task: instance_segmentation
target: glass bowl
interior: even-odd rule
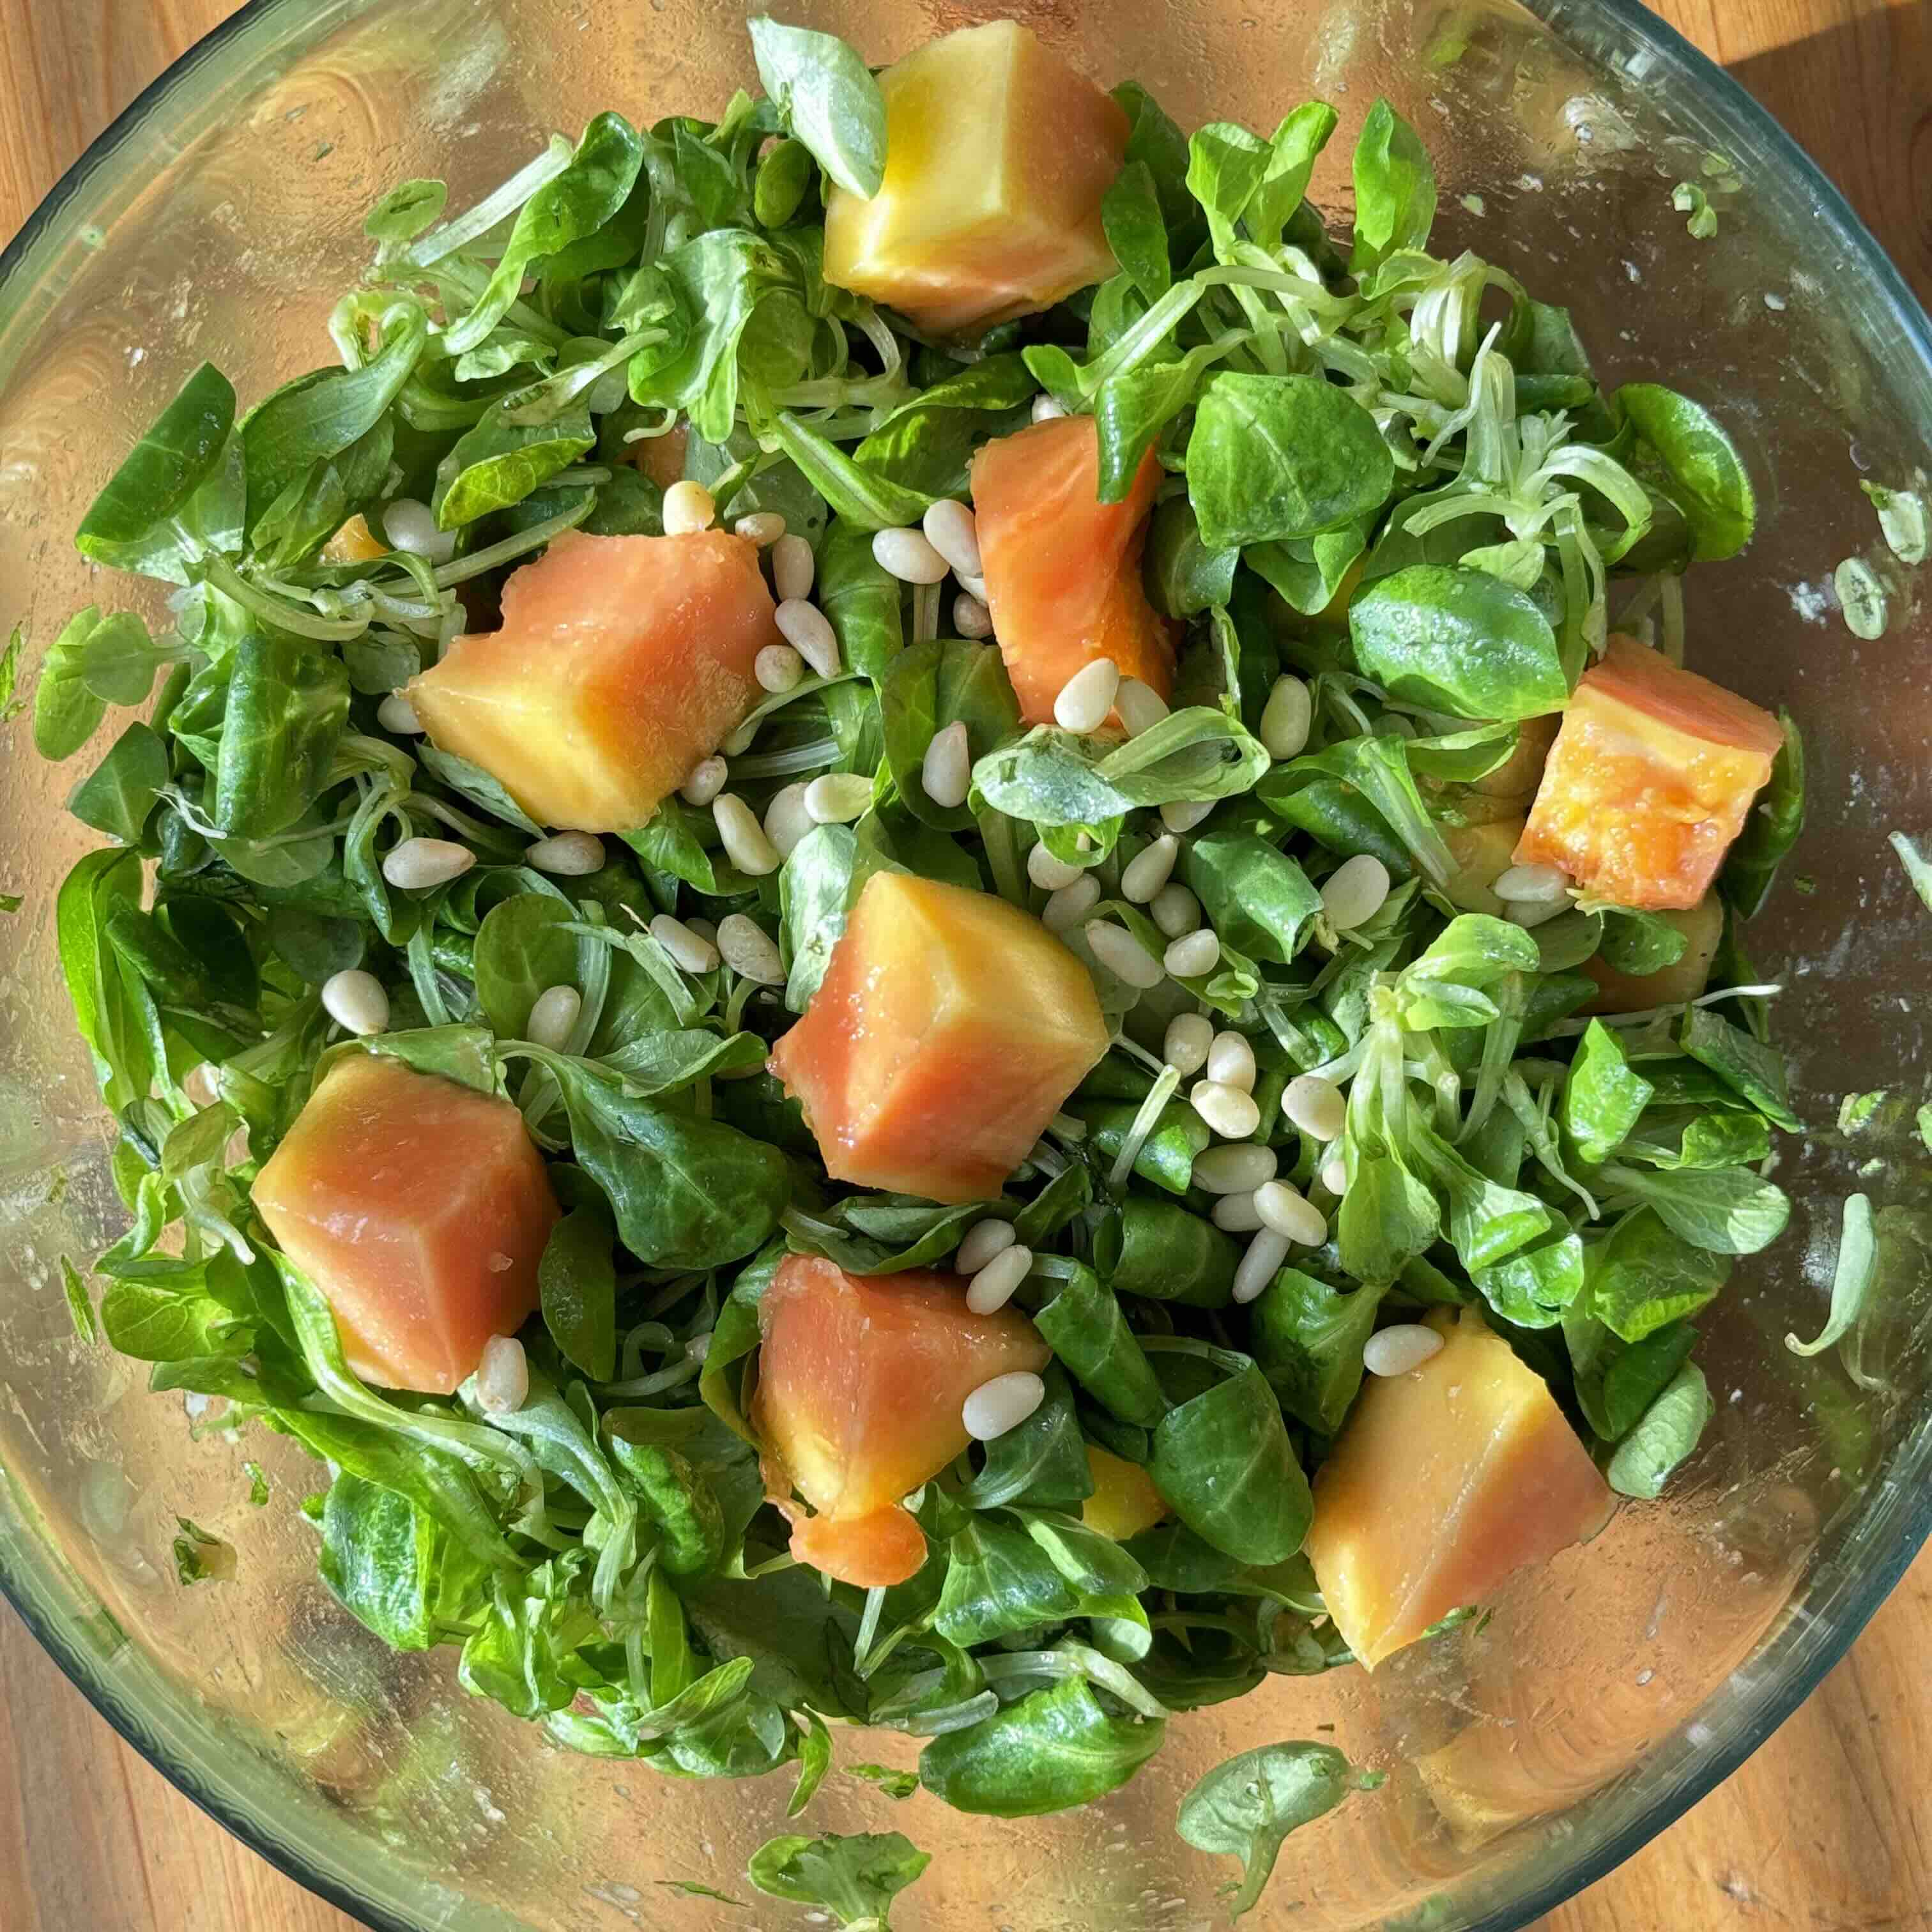
[[[938,1857],[895,1914],[904,1932],[970,1927],[1146,1932],[1208,1923],[1228,1868],[1174,1837],[1177,1798],[1207,1766],[1262,1742],[1320,1736],[1392,1774],[1385,1786],[1293,1837],[1252,1923],[1260,1927],[1518,1927],[1603,1874],[1736,1768],[1841,1655],[1932,1528],[1925,1343],[1932,1173],[1903,1106],[1837,1128],[1842,1094],[1923,1086],[1932,956],[1885,831],[1932,826],[1928,618],[1904,581],[1882,639],[1849,635],[1828,586],[1843,557],[1885,558],[1859,478],[1904,482],[1932,444],[1932,328],[1836,190],[1732,82],[1629,0],[1007,0],[1097,78],[1142,78],[1184,124],[1229,116],[1264,127],[1312,92],[1342,112],[1316,199],[1342,208],[1354,127],[1380,92],[1425,133],[1443,184],[1443,241],[1475,246],[1574,310],[1606,376],[1663,378],[1717,406],[1748,448],[1762,500],[1753,548],[1691,580],[1691,649],[1700,667],[1803,721],[1815,772],[1810,828],[1750,946],[1787,986],[1783,1024],[1814,1132],[1784,1162],[1798,1210],[1791,1236],[1736,1276],[1702,1357],[1720,1408],[1703,1449],[1660,1504],[1626,1508],[1602,1538],[1513,1583],[1492,1616],[1364,1675],[1292,1680],[1176,1722],[1162,1756],[1110,1801],[1053,1820],[994,1824],[834,1777],[814,1805],[812,1829],[903,1829]],[[58,980],[53,887],[89,836],[59,808],[74,773],[38,762],[16,724],[0,765],[8,838],[0,885],[25,902],[0,928],[1,1582],[82,1690],[166,1774],[282,1868],[378,1928],[694,1928],[750,1921],[662,1882],[694,1879],[740,1895],[746,1855],[784,1822],[785,1776],[747,1786],[688,1782],[566,1754],[457,1686],[449,1654],[392,1656],[326,1597],[298,1510],[314,1468],[279,1438],[236,1438],[146,1390],[140,1367],[76,1341],[62,1293],[61,1257],[88,1258],[119,1228],[102,1111]],[[218,358],[246,398],[328,356],[326,311],[365,257],[362,213],[395,180],[445,176],[458,205],[595,111],[717,112],[752,70],[739,8],[681,0],[261,0],[151,87],[58,186],[0,265],[0,626],[24,626],[29,665],[70,610],[98,597],[140,602],[142,586],[97,582],[69,539],[98,486],[196,362]],[[1783,1338],[1820,1325],[1843,1196],[1856,1184],[1882,1206],[1880,1301],[1864,1330],[1864,1390],[1829,1356],[1800,1360]],[[843,33],[879,61],[999,7],[898,0],[792,0],[787,16]],[[178,1515],[209,1527],[238,1552],[233,1581],[184,1589],[168,1558]],[[1690,236],[1672,183],[1718,178],[1728,161],[1715,238]],[[910,1739],[841,1739],[840,1755],[910,1762]],[[243,1462],[266,1466],[274,1502],[252,1509]]]

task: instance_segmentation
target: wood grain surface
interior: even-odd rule
[[[1932,1703],[1925,1695],[1922,1660],[1932,1646],[1932,1551],[1928,1551],[1821,1689],[1734,1778],[1613,1874],[1549,1917],[1544,1932],[1739,1932],[1749,1927],[1804,1928],[1807,1932],[1932,1932]],[[272,1870],[174,1790],[88,1708],[9,1611],[0,1610],[0,1929],[22,1932],[350,1932],[353,1923]],[[1658,9],[1754,92],[1842,186],[1924,299],[1932,302],[1932,0],[1663,0]],[[154,76],[233,8],[232,0],[0,0],[0,234],[10,234],[92,136]]]

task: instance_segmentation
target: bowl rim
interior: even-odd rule
[[[1789,1671],[1767,1675],[1742,1705],[1738,1722],[1625,1822],[1541,1882],[1469,1923],[1468,1932],[1515,1932],[1593,1885],[1676,1822],[1729,1777],[1796,1711],[1846,1654],[1932,1535],[1932,1491],[1904,1511],[1885,1557],[1852,1580],[1828,1631],[1817,1634]],[[1834,232],[1878,291],[1900,331],[1932,376],[1932,318],[1878,239],[1823,169],[1739,80],[1640,0],[1516,0],[1517,4],[1554,32],[1606,21],[1644,46],[1660,63],[1652,77],[1669,92],[1693,85],[1757,136],[1809,194],[1811,213]],[[73,1686],[118,1736],[176,1789],[274,1868],[373,1932],[418,1932],[418,1927],[362,1897],[257,1822],[240,1802],[203,1786],[196,1772],[143,1737],[142,1729],[88,1658],[10,1570],[7,1539],[0,1538],[0,1593]],[[196,69],[273,16],[304,10],[316,25],[362,10],[358,2],[316,10],[311,0],[246,0],[150,81],[64,171],[0,253],[0,301],[38,244],[94,174]]]

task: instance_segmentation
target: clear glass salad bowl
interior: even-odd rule
[[[1930,616],[1898,576],[1887,635],[1850,635],[1830,587],[1834,566],[1857,554],[1892,572],[1859,478],[1906,482],[1932,443],[1932,328],[1837,192],[1744,93],[1630,0],[1330,0],[1251,9],[1244,0],[793,0],[786,16],[844,34],[877,61],[973,18],[1012,10],[1100,79],[1141,78],[1185,125],[1226,117],[1264,127],[1312,93],[1342,112],[1316,198],[1343,208],[1354,128],[1379,92],[1426,134],[1444,187],[1440,246],[1472,245],[1571,307],[1606,376],[1667,380],[1718,410],[1748,451],[1761,493],[1757,539],[1742,559],[1696,575],[1689,630],[1700,668],[1803,721],[1814,769],[1810,826],[1752,948],[1785,987],[1782,1028],[1813,1131],[1779,1175],[1798,1203],[1792,1236],[1738,1273],[1704,1345],[1720,1419],[1662,1503],[1627,1508],[1604,1537],[1514,1584],[1491,1616],[1365,1675],[1276,1679],[1256,1695],[1178,1720],[1162,1756],[1114,1798],[1071,1815],[1015,1825],[964,1817],[836,1778],[815,1803],[814,1829],[903,1829],[937,1857],[895,1912],[900,1927],[1145,1932],[1208,1923],[1228,1868],[1174,1837],[1177,1798],[1210,1764],[1263,1742],[1329,1737],[1388,1782],[1292,1839],[1253,1924],[1316,1928],[1517,1927],[1609,1869],[1738,1766],[1843,1653],[1932,1528],[1927,1346],[1932,1174],[1906,1104],[1840,1116],[1845,1094],[1916,1088],[1932,956],[1886,832],[1932,826]],[[88,836],[58,808],[72,773],[39,763],[16,722],[0,763],[7,838],[0,885],[23,902],[0,926],[0,1583],[77,1684],[169,1776],[284,1869],[380,1928],[694,1927],[753,1921],[664,1881],[696,1880],[737,1896],[746,1855],[784,1823],[785,1774],[748,1786],[681,1781],[563,1753],[456,1684],[450,1654],[393,1656],[334,1605],[314,1577],[314,1538],[295,1507],[313,1472],[286,1443],[214,1430],[70,1326],[61,1258],[89,1256],[118,1229],[104,1116],[56,965],[54,886]],[[100,594],[69,536],[101,482],[197,361],[218,358],[247,398],[327,357],[325,314],[364,258],[364,211],[394,181],[442,176],[458,203],[598,110],[716,114],[752,70],[740,8],[671,0],[260,0],[157,82],[70,172],[0,262],[0,626],[24,626],[27,671],[67,612]],[[1794,1356],[1784,1336],[1820,1326],[1843,1198],[1856,1185],[1879,1205],[1880,1284],[1853,1360]],[[178,1516],[207,1526],[238,1552],[232,1580],[184,1589],[168,1556]],[[1680,180],[1710,182],[1720,231],[1698,239],[1671,195]],[[911,1739],[841,1740],[840,1755],[910,1763]],[[274,1503],[251,1508],[248,1459],[266,1466]]]

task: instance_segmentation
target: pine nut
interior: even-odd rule
[[[701,808],[710,805],[724,787],[729,770],[724,758],[713,754],[700,760],[681,788],[680,795],[689,805]]]
[[[464,874],[476,864],[476,854],[465,846],[452,841],[416,836],[401,841],[384,856],[380,867],[386,882],[401,890],[422,890],[446,884]]]
[[[1292,1243],[1308,1246],[1319,1246],[1328,1238],[1327,1222],[1322,1214],[1296,1190],[1282,1180],[1271,1180],[1256,1190],[1255,1207],[1264,1225]]]
[[[963,590],[956,597],[952,607],[953,630],[960,638],[980,641],[992,635],[994,624],[988,607],[979,597]]]
[[[475,1391],[478,1406],[491,1414],[511,1414],[520,1410],[528,1397],[530,1381],[527,1358],[521,1343],[513,1336],[492,1336],[484,1346],[475,1378]]]
[[[1358,928],[1378,911],[1389,896],[1390,877],[1382,860],[1371,854],[1358,854],[1343,861],[1324,883],[1321,889],[1324,914],[1338,932]]]
[[[1072,885],[1085,876],[1084,868],[1059,859],[1043,841],[1035,844],[1028,853],[1027,867],[1029,878],[1034,885],[1048,892],[1056,892]]]
[[[525,849],[525,862],[533,868],[551,876],[585,877],[603,868],[607,855],[601,839],[587,832],[572,831],[554,835],[535,842]]]
[[[764,646],[758,652],[754,661],[754,674],[762,688],[770,694],[778,694],[794,689],[804,678],[806,666],[802,656],[788,643]]]
[[[961,590],[990,608],[990,598],[984,575],[958,576],[956,580]]]
[[[377,722],[385,730],[398,736],[410,736],[423,734],[424,729],[410,700],[399,690],[385,697],[377,707]]]
[[[1252,1233],[1263,1226],[1251,1192],[1221,1196],[1216,1200],[1211,1215],[1214,1226],[1228,1233]]]
[[[1169,881],[1179,851],[1178,840],[1172,834],[1165,834],[1146,847],[1125,866],[1121,873],[1120,887],[1123,897],[1132,903],[1146,904],[1154,900]]]
[[[1233,1030],[1222,1030],[1216,1034],[1206,1065],[1208,1079],[1238,1089],[1244,1093],[1252,1093],[1258,1070],[1252,1047],[1244,1036]]]
[[[1145,991],[1158,984],[1163,976],[1162,967],[1126,928],[1102,919],[1090,922],[1084,928],[1088,943],[1098,962],[1132,987]]]
[[[1282,1113],[1298,1129],[1325,1144],[1342,1133],[1346,1118],[1346,1102],[1339,1087],[1324,1076],[1303,1073],[1289,1082],[1282,1094]]]
[[[764,831],[782,861],[788,857],[816,824],[806,803],[806,784],[801,782],[786,785],[774,795],[767,808],[764,822]]]
[[[1520,900],[1503,901],[1505,917],[1509,922],[1524,929],[1532,929],[1556,917],[1570,908],[1567,895],[1563,900],[1539,902]]]
[[[994,1217],[976,1222],[962,1238],[956,1252],[954,1266],[956,1271],[968,1276],[976,1275],[995,1256],[1012,1246],[1016,1240],[1016,1232],[1011,1222]]]
[[[1220,960],[1220,948],[1218,938],[1211,929],[1203,928],[1172,940],[1166,949],[1162,962],[1166,972],[1178,979],[1198,978],[1213,971]]]
[[[1284,674],[1276,680],[1264,706],[1257,733],[1271,758],[1280,761],[1298,757],[1306,748],[1312,722],[1312,698],[1308,684],[1292,674]]]
[[[1083,736],[1098,730],[1112,712],[1120,680],[1119,668],[1112,658],[1102,657],[1092,661],[1069,679],[1056,698],[1054,709],[1054,722],[1064,730]]]
[[[1156,893],[1149,904],[1150,916],[1158,929],[1168,939],[1177,939],[1196,929],[1202,922],[1202,910],[1196,896],[1185,886],[1171,882]]]
[[[1044,1400],[1045,1386],[1040,1376],[1025,1370],[994,1377],[968,1394],[962,1406],[960,1418],[969,1436],[975,1440],[990,1441],[1009,1432],[1029,1418]]]
[[[889,574],[900,580],[917,584],[938,584],[948,574],[949,565],[920,530],[907,528],[881,530],[873,536],[872,548],[875,560]]]
[[[1570,883],[1567,874],[1558,867],[1545,863],[1525,863],[1510,866],[1496,878],[1491,888],[1497,898],[1508,902],[1567,904]]]
[[[837,676],[842,668],[838,639],[831,621],[815,606],[802,599],[788,599],[778,604],[774,619],[782,634],[817,675],[825,677]]]
[[[1124,676],[1116,694],[1114,708],[1129,737],[1137,736],[1169,716],[1169,706],[1154,689],[1137,678]]]
[[[1184,1076],[1198,1072],[1205,1065],[1213,1037],[1213,1027],[1205,1016],[1195,1013],[1182,1013],[1170,1022],[1163,1039],[1164,1063]]]
[[[778,946],[752,917],[740,912],[728,914],[717,928],[716,948],[726,964],[742,977],[758,984],[775,986],[783,984],[786,976]]]
[[[1319,1178],[1322,1186],[1339,1198],[1345,1194],[1347,1184],[1347,1172],[1346,1159],[1339,1154],[1324,1162],[1320,1171]]]
[[[1088,874],[1067,886],[1054,891],[1048,897],[1041,915],[1043,923],[1051,930],[1058,932],[1072,928],[1099,901],[1101,892],[1098,880]]]
[[[952,571],[962,576],[980,576],[982,568],[974,512],[965,504],[951,499],[940,499],[927,508],[922,518],[922,531],[930,545]]]
[[[1245,1140],[1257,1132],[1260,1122],[1259,1108],[1251,1094],[1238,1088],[1208,1078],[1197,1082],[1189,1095],[1191,1105],[1214,1132],[1229,1140]]]
[[[533,1043],[560,1052],[565,1049],[580,1015],[582,998],[577,987],[561,984],[547,988],[533,1003],[526,1023],[525,1036]]]
[[[774,544],[786,533],[786,522],[783,515],[775,512],[756,512],[739,518],[733,525],[734,533],[764,549]]]
[[[1006,1246],[974,1273],[967,1291],[967,1306],[972,1313],[983,1315],[994,1312],[1008,1302],[1030,1271],[1033,1258],[1030,1247],[1016,1243]]]
[[[678,967],[694,974],[710,972],[719,964],[719,948],[674,916],[660,913],[650,920],[647,931]]]
[[[385,507],[381,514],[384,534],[392,548],[421,556],[434,566],[447,563],[454,556],[458,533],[440,528],[429,506],[417,500],[398,497]]]
[[[704,484],[687,479],[674,482],[664,491],[662,508],[662,520],[665,535],[674,536],[699,532],[711,528],[716,520],[716,503],[710,491]]]
[[[782,858],[748,806],[734,794],[724,793],[715,798],[711,809],[727,857],[736,868],[752,876],[764,876],[778,868]]]
[[[1213,812],[1216,801],[1176,801],[1160,806],[1160,816],[1168,830],[1179,835],[1193,830]]]
[[[1396,1324],[1378,1330],[1364,1346],[1364,1367],[1370,1373],[1384,1378],[1409,1373],[1432,1358],[1444,1346],[1444,1338],[1436,1330],[1420,1324]]]
[[[1258,1299],[1286,1262],[1288,1246],[1286,1238],[1265,1226],[1252,1239],[1235,1272],[1232,1292],[1234,1301],[1242,1305]]]
[[[774,588],[781,602],[801,600],[809,596],[815,577],[815,558],[809,542],[802,536],[790,533],[781,536],[772,548],[772,568]]]
[[[804,808],[816,824],[848,823],[861,817],[871,805],[873,793],[872,781],[860,772],[835,772],[825,774],[812,781],[805,788]]]
[[[1049,394],[1042,393],[1035,397],[1031,410],[1031,419],[1036,424],[1064,417],[1066,413],[1064,406]]]
[[[364,1036],[380,1034],[387,1028],[390,1012],[389,999],[379,980],[365,970],[353,968],[338,971],[325,982],[320,991],[322,1006],[330,1017],[351,1033]]]
[[[933,803],[944,809],[952,809],[964,805],[970,788],[970,757],[967,728],[963,720],[956,720],[934,735],[927,747],[922,764],[921,785]]]
[[[1191,1184],[1212,1194],[1225,1195],[1251,1192],[1274,1180],[1278,1159],[1274,1148],[1250,1144],[1213,1146],[1195,1158],[1191,1171]]]

